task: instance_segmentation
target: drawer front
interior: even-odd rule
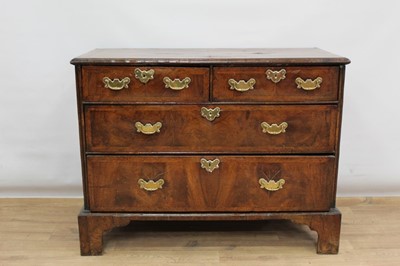
[[[237,101],[241,102],[245,101],[258,102],[304,102],[327,101],[338,101],[338,91],[339,67],[215,67],[213,73],[213,88],[212,99],[215,101]]]
[[[238,153],[334,153],[337,115],[337,105],[292,105],[288,106],[280,105],[275,106],[249,105],[234,106],[230,105],[208,106],[198,105],[167,106],[147,105],[120,105],[116,106],[86,106],[85,113],[87,151],[103,153],[164,153],[169,152]],[[206,114],[203,107],[210,109],[211,117]],[[217,106],[220,110],[217,116]]]
[[[209,95],[209,68],[163,67],[147,67],[143,66],[137,67],[99,66],[84,66],[82,70],[83,90],[83,101],[92,102],[98,101],[103,102],[157,102],[208,101]]]
[[[178,156],[174,157],[162,156],[87,156],[88,183],[90,206],[91,211],[152,212],[219,212],[240,211],[244,212],[259,211],[328,211],[334,202],[335,172],[335,158],[331,156],[209,156],[202,157],[196,156]],[[202,167],[201,159],[215,160],[208,165],[212,170]],[[220,160],[217,168],[215,164],[216,159]]]

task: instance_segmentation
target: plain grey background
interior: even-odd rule
[[[74,67],[68,63],[72,58],[95,48],[127,48],[131,47],[174,48],[189,48],[304,47],[318,47],[349,58],[353,61],[347,68],[345,99],[338,191],[339,196],[400,195],[400,104],[400,72],[399,61],[400,3],[396,1],[344,1],[310,0],[262,1],[208,0],[180,1],[176,0],[122,1],[91,0],[87,1],[15,0],[2,2],[2,11],[0,15],[0,82],[1,86],[0,103],[0,196],[74,197],[82,196],[74,73]]]

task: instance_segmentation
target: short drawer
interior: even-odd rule
[[[85,107],[86,143],[88,152],[107,153],[173,153],[177,152],[188,153],[197,152],[210,153],[333,153],[335,149],[335,144],[337,117],[337,105],[279,105],[273,106],[255,105],[124,105],[100,105]]]
[[[305,102],[334,101],[338,101],[338,91],[339,67],[215,67],[213,71],[213,88],[212,97],[213,101],[244,102],[248,101],[255,102]]]
[[[334,203],[335,173],[335,158],[331,156],[213,156],[156,156],[88,156],[87,161],[89,202],[91,211],[114,212],[223,212],[238,211],[242,212],[267,211],[327,211]]]
[[[84,66],[82,70],[82,75],[83,91],[82,95],[83,101],[90,102],[157,102],[208,101],[209,93],[209,68],[163,67],[147,67],[143,66],[137,67],[105,66]]]

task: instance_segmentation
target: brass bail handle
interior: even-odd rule
[[[228,83],[230,86],[230,90],[235,90],[239,92],[244,92],[255,89],[254,88],[255,83],[256,85],[256,81],[254,78],[250,78],[248,81],[242,80],[237,81],[234,79],[230,79],[229,78]]]
[[[259,179],[260,188],[262,188],[269,191],[277,191],[281,189],[283,189],[283,185],[285,184],[285,180],[284,179],[280,179],[277,181],[271,180],[267,181],[266,179],[262,178]]]
[[[316,88],[320,88],[320,86],[323,81],[324,80],[320,77],[318,77],[315,79],[314,80],[310,79],[303,80],[302,78],[298,77],[295,80],[296,85],[297,83],[297,88],[302,89],[308,91],[315,90]]]
[[[285,133],[287,128],[288,128],[288,124],[287,122],[283,122],[280,124],[279,125],[275,123],[271,124],[270,124],[266,122],[262,122],[261,125],[262,131],[263,133],[267,133],[273,135],[277,135],[283,133]]]
[[[113,80],[108,77],[104,77],[103,79],[103,83],[106,85],[103,87],[110,89],[110,90],[114,90],[116,91],[121,90],[124,88],[128,88],[128,84],[130,83],[130,78],[128,77],[126,77],[122,79],[115,78]]]
[[[148,123],[144,124],[140,122],[136,122],[135,125],[137,132],[142,133],[147,135],[156,134],[154,133],[159,133],[162,126],[162,124],[161,122],[157,122],[154,124]]]
[[[163,179],[160,179],[156,181],[152,180],[146,181],[143,179],[139,179],[138,182],[140,188],[145,190],[148,191],[155,191],[159,189],[161,189],[165,182]]]
[[[185,77],[184,79],[180,80],[181,79],[176,79],[172,80],[172,79],[168,77],[164,77],[163,79],[164,85],[165,83],[165,88],[168,88],[174,90],[182,90],[189,87],[191,80],[189,77]]]

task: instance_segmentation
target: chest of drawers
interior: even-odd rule
[[[345,65],[349,63],[348,59],[315,49],[98,49],[73,59],[71,63],[75,65],[76,73],[84,200],[84,207],[78,217],[81,251],[81,255],[97,255],[102,253],[103,232],[141,220],[256,220],[283,219],[307,225],[318,233],[317,253],[338,253],[341,214],[335,207],[337,175]]]

